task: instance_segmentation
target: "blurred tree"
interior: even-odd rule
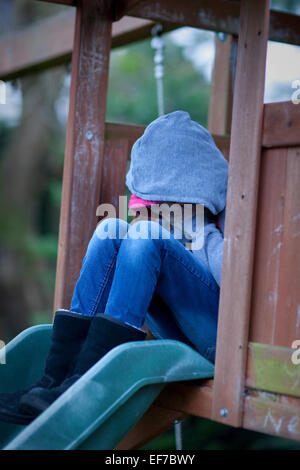
[[[49,305],[49,269],[48,262],[55,263],[56,237],[52,246],[49,237],[44,244],[40,237],[40,227],[38,222],[41,202],[46,182],[54,171],[55,163],[51,157],[53,153],[53,141],[59,142],[64,138],[54,110],[54,103],[59,92],[61,79],[65,73],[65,68],[59,68],[48,72],[20,79],[23,101],[23,109],[20,122],[16,128],[11,129],[5,140],[6,144],[2,149],[0,173],[1,181],[1,194],[0,217],[1,230],[0,239],[0,318],[1,338],[6,340],[29,325],[31,312],[43,310],[43,305]],[[19,0],[15,2],[5,2],[6,7],[1,13],[7,16],[1,20],[1,29],[2,33],[32,22],[43,15],[42,3],[28,0]],[[47,14],[55,11],[53,4]],[[41,245],[49,249],[40,249]]]
[[[107,120],[131,122],[141,124],[147,124],[157,117],[158,113],[157,107],[156,86],[154,75],[153,50],[150,45],[150,40],[146,40],[121,50],[113,51],[111,57],[110,76],[107,109]],[[201,72],[197,71],[193,63],[185,58],[183,54],[183,48],[176,45],[171,40],[169,35],[165,35],[166,44],[165,51],[165,74],[164,83],[165,109],[166,113],[179,109],[187,110],[193,119],[206,126],[210,87]]]

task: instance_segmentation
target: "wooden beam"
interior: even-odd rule
[[[0,78],[3,80],[9,80],[65,63],[70,62],[72,57],[75,21],[75,10],[70,10],[61,13],[49,18],[41,20],[18,31],[5,35],[0,38],[0,55],[1,59],[0,68]],[[146,20],[129,17],[125,17],[113,24],[112,29],[112,40],[111,47],[116,48],[149,37],[154,23],[150,20]]]
[[[155,23],[152,20],[131,17],[129,16],[125,16],[118,21],[114,22],[112,28],[112,47],[114,48],[118,47],[125,46],[134,42],[152,37],[151,31]],[[176,26],[172,24],[162,23],[163,31],[166,32],[176,29]]]
[[[182,413],[182,418],[188,414],[203,418],[210,418],[213,398],[213,380],[209,380],[200,385],[180,383],[168,384],[142,419],[117,448],[121,450],[137,448],[152,439],[161,432],[172,426],[172,422],[176,417],[176,413]],[[242,426],[243,428],[293,440],[300,441],[300,399],[257,390],[249,390],[244,400]],[[158,429],[160,425],[168,424],[166,428]],[[158,416],[163,422],[155,422]],[[156,432],[151,434],[155,428]],[[180,414],[177,418],[180,419]]]
[[[243,417],[241,425],[243,428],[276,436],[290,439],[300,441],[300,399],[283,395],[256,390],[248,390],[243,403]],[[181,412],[204,418],[210,418],[213,398],[213,380],[209,380],[200,385],[179,383],[167,385],[153,404],[170,411]],[[149,417],[151,414],[151,407],[149,410]],[[140,434],[140,440],[144,437]]]
[[[239,2],[234,1],[214,0],[205,0],[200,2],[196,0],[191,0],[184,5],[178,0],[162,0],[158,1],[148,0],[148,2],[137,0],[118,0],[116,4],[115,19],[119,19],[125,15],[140,17],[144,18],[151,17],[154,21],[176,23],[177,27],[184,26],[188,26],[223,32],[234,35],[238,35],[239,9]],[[300,16],[279,11],[272,10],[270,17],[269,39],[275,41],[298,45],[300,45]],[[76,6],[76,0],[41,0],[44,1],[72,6]],[[199,11],[199,15],[194,13]]]
[[[121,123],[106,123],[105,130],[105,139],[121,139],[125,138],[130,141],[134,141],[141,137],[145,130],[146,126],[142,125],[129,124]]]
[[[300,442],[300,399],[289,399],[289,397],[271,394],[268,397],[268,394],[264,392],[251,392],[251,394],[246,397],[244,401],[243,428],[272,435],[279,437],[290,439]]]
[[[300,45],[300,16],[274,10],[270,12],[269,39],[270,40],[290,44],[296,45]]]
[[[0,40],[0,54],[1,58],[0,69],[0,79],[8,80],[71,61],[74,30],[75,12],[70,10],[47,19],[41,20],[30,26],[4,36]],[[112,48],[121,46],[150,37],[152,28],[156,20],[146,19],[126,16],[113,23],[112,32]],[[270,39],[276,40],[293,44],[300,44],[300,17],[280,12],[271,12]],[[225,31],[234,35],[238,35],[239,15],[237,4],[225,21],[230,24],[223,28],[222,11],[214,10],[214,4],[201,2],[203,13],[196,22],[196,27],[212,30]],[[169,21],[161,21],[165,32],[178,28],[182,24],[171,22],[172,11],[167,12],[166,17]],[[192,14],[192,21],[194,25],[196,15]],[[153,17],[150,13],[146,15]],[[160,15],[159,10],[156,15]]]
[[[300,106],[295,104],[291,101],[287,102],[269,103],[264,105],[263,130],[263,146],[268,148],[275,147],[279,147],[300,146]]]
[[[110,12],[105,3],[94,0],[87,2],[83,0],[78,3],[76,17],[75,34],[71,78],[69,114],[67,133],[62,195],[55,297],[55,308],[69,308],[73,290],[79,274],[82,261],[90,238],[96,226],[96,210],[99,203],[104,155],[104,141],[105,117],[112,21]]]
[[[231,134],[230,158],[223,260],[223,267],[219,313],[219,317],[212,419],[236,426],[241,426],[242,408],[247,350],[253,263],[255,228],[262,127],[264,83],[269,17],[269,0],[241,0],[241,28],[239,36]],[[245,86],[245,78],[248,84],[255,84],[255,86]]]
[[[189,0],[189,2],[183,2],[180,0],[146,0],[142,1],[128,0],[122,0],[117,2],[116,7],[116,20],[125,15],[148,19],[156,22],[171,23],[175,24],[177,27],[186,26],[209,30],[226,32],[225,33],[237,35],[239,28],[239,3],[217,0]]]
[[[186,26],[222,32],[238,36],[239,28],[240,2],[219,0],[190,0],[184,3],[180,0],[147,0],[138,2],[133,0],[122,0],[117,2],[117,7],[116,18],[120,18],[124,15],[146,18],[157,22],[174,23],[177,27]],[[300,16],[273,10],[270,15],[269,40],[298,45],[300,44]]]
[[[2,80],[9,80],[65,63],[71,60],[73,47],[75,16],[75,11],[71,10],[56,15],[52,17],[38,21],[32,25],[11,33],[5,35],[0,38],[0,55],[1,59],[0,68],[0,76]]]
[[[209,418],[211,417],[212,402],[213,380],[203,380],[200,386],[191,383],[187,384],[182,383],[168,384],[160,394],[154,403],[159,406],[186,413],[187,414]]]

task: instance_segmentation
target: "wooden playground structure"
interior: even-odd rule
[[[86,247],[97,223],[96,210],[100,203],[112,203],[117,207],[119,195],[124,194],[127,163],[133,143],[145,131],[143,126],[105,122],[110,50],[150,36],[154,23],[161,23],[164,32],[186,26],[226,33],[228,38],[223,42],[216,39],[216,52],[212,84],[208,126],[217,144],[230,163],[216,361],[214,379],[195,384],[179,383],[167,385],[142,418],[119,444],[118,449],[137,449],[189,414],[231,425],[300,441],[300,365],[292,362],[293,342],[300,339],[300,106],[291,101],[263,104],[267,43],[268,39],[300,46],[300,16],[270,10],[269,0],[191,0],[184,2],[177,0],[52,0],[74,8],[0,39],[0,78],[6,80],[42,70],[72,60],[70,99],[64,169],[54,310],[68,307]]]

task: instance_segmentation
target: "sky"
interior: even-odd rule
[[[298,85],[299,91],[298,96],[300,99],[300,47],[269,41],[268,44],[266,70],[265,93],[264,102],[285,101],[291,100],[295,90],[292,86],[294,81],[298,80]],[[186,58],[191,61],[198,70],[202,72],[209,83],[210,83],[214,58],[214,41],[215,33],[207,31],[201,31],[190,28],[184,27],[167,34],[175,43],[183,47],[183,52]],[[22,111],[22,97],[19,89],[13,88],[9,82],[6,86],[6,104],[1,104],[1,95],[0,98],[0,119],[4,119],[9,124],[14,125],[17,123]],[[67,113],[68,99],[62,98],[57,108],[62,120],[66,119]],[[167,62],[167,49],[165,49],[165,59]]]

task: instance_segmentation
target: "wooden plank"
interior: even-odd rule
[[[267,148],[275,147],[298,146],[300,145],[300,106],[295,105],[291,100],[287,102],[269,103],[264,105],[263,130],[263,138],[262,145]]]
[[[247,365],[247,374],[246,383],[247,387],[253,388],[265,391],[300,397],[300,369],[299,365],[292,362],[292,354],[296,351],[290,348],[268,345],[270,344],[253,343],[249,343],[249,351]]]
[[[210,100],[208,118],[208,129],[211,133],[219,135],[229,135],[230,133],[232,109],[233,91],[233,69],[235,69],[235,51],[237,43],[230,34],[225,41],[221,41],[216,35],[215,40],[215,54],[213,72],[210,93]]]
[[[284,202],[284,214],[282,232],[282,243],[281,250],[277,251],[277,254],[280,258],[280,267],[278,285],[278,304],[274,337],[275,344],[290,347],[292,341],[300,338],[300,232],[300,147],[292,147],[287,150],[286,172]]]
[[[31,25],[1,37],[0,42],[0,54],[1,58],[0,69],[0,76],[2,80],[9,80],[67,62],[71,60],[73,45],[75,18],[75,11],[70,10],[36,22]]]
[[[218,31],[236,35],[238,34],[239,26],[239,4],[232,2],[226,2],[218,0],[203,0],[200,2],[197,0],[190,0],[185,3],[179,0],[171,0],[155,1],[151,0],[139,2],[130,0],[121,0],[117,2],[115,15],[117,19],[125,15],[148,19],[156,22],[173,23],[178,27],[183,26],[189,26],[204,29]]]
[[[254,247],[258,184],[261,143],[265,65],[269,18],[269,0],[259,1],[241,0],[241,28],[239,36],[231,134],[230,158],[224,248],[217,345],[212,419],[240,427],[242,416],[242,406],[247,350]],[[245,87],[245,80],[257,86]]]
[[[117,3],[116,19],[124,15],[150,19],[157,22],[172,23],[181,26],[188,26],[197,28],[223,32],[229,34],[238,35],[239,27],[240,2],[234,2],[219,0],[190,0],[184,3],[180,0],[165,0],[157,1],[149,0],[141,2],[129,0],[122,0]],[[273,10],[270,16],[269,39],[275,41],[298,45],[300,44],[300,16]]]
[[[244,402],[243,427],[247,429],[293,440],[300,441],[300,400],[298,399],[289,400],[287,397],[260,392],[252,394],[246,397]]]
[[[246,429],[300,441],[300,399],[298,398],[257,390],[245,390],[245,397],[243,411],[243,417],[241,426]],[[170,384],[166,386],[154,403],[154,405],[170,412],[181,412],[199,417],[210,418],[213,396],[213,380],[204,380],[201,385],[180,383]],[[138,432],[134,435],[139,435],[139,439],[143,440],[143,428],[139,428]],[[151,423],[151,415],[155,419],[150,407],[149,412],[149,420]],[[130,448],[125,446],[123,449]]]
[[[300,45],[300,16],[279,11],[273,10],[270,14],[269,39],[273,41],[296,45]]]
[[[1,58],[0,69],[0,79],[9,80],[65,63],[71,60],[74,33],[75,11],[69,10],[52,17],[38,21],[32,25],[1,37],[0,42],[0,54]],[[112,48],[124,46],[133,42],[150,37],[154,22],[150,20],[126,16],[113,23],[112,32]],[[284,13],[272,12],[271,18],[278,18],[273,23],[280,24],[284,21],[276,16],[283,15],[286,25],[285,31],[286,43],[290,40],[287,31],[295,36],[293,43],[300,44],[300,40],[293,30],[299,31],[299,20],[291,15],[286,18]],[[168,22],[162,22],[165,32],[175,29],[181,25]],[[290,30],[288,24],[295,24],[295,28]],[[207,30],[212,25],[208,23]],[[275,136],[270,131],[270,137]],[[206,23],[199,26],[204,28]]]
[[[129,150],[130,151],[132,146],[137,139],[143,135],[145,128],[145,126],[136,125],[132,124],[118,123],[106,123],[105,130],[105,139],[111,140],[120,139],[124,139],[128,140]]]
[[[151,31],[155,23],[151,20],[126,16],[115,22],[114,21],[112,28],[112,48],[120,47],[125,46],[134,42],[152,37]],[[174,24],[166,23],[162,23],[163,31],[166,32],[176,29],[176,27]]]
[[[275,338],[276,321],[278,306],[278,294],[280,263],[279,253],[282,248],[282,243],[284,212],[285,191],[287,156],[287,150],[283,148],[279,149],[270,149],[262,151],[258,203],[257,228],[254,261],[253,286],[251,308],[251,320],[250,325],[249,340],[253,342],[263,343],[275,345]]]
[[[105,145],[103,167],[102,183],[100,197],[100,203],[111,204],[113,205],[116,211],[116,215],[118,218],[119,210],[119,196],[125,195],[125,179],[129,154],[129,144],[128,139],[117,139],[115,140],[106,140]]]
[[[75,21],[75,10],[72,9],[58,14],[49,18],[38,21],[31,25],[1,37],[0,42],[0,54],[1,58],[0,69],[0,78],[3,80],[9,80],[32,73],[39,72],[48,68],[70,62],[72,57]],[[129,17],[125,17],[113,24],[112,29],[112,37],[111,48],[120,47],[133,42],[147,38],[151,35],[151,29],[154,24],[152,21]],[[164,30],[168,30],[166,26]]]
[[[171,428],[176,420],[183,420],[186,415],[181,412],[165,409],[153,404],[146,412],[141,419],[116,447],[115,450],[128,450],[139,449],[159,435]]]
[[[261,176],[259,195],[259,206],[257,224],[257,238],[256,242],[253,291],[251,311],[250,341],[287,347],[291,347],[291,343],[300,336],[300,240],[300,194],[299,190],[300,182],[300,147],[295,147],[264,150],[262,155]]]
[[[74,48],[72,66],[69,113],[66,143],[66,149],[63,182],[56,283],[55,298],[55,308],[69,308],[71,298],[74,286],[79,274],[82,260],[89,240],[96,225],[96,209],[99,203],[104,153],[104,141],[105,117],[112,21],[110,17],[110,12],[105,8],[105,4],[96,0],[86,2],[82,1],[78,3],[76,18]]]
[[[207,418],[211,418],[212,400],[213,380],[204,380],[201,385],[178,383],[167,385],[156,400],[154,403],[162,407],[182,412],[193,415]]]

